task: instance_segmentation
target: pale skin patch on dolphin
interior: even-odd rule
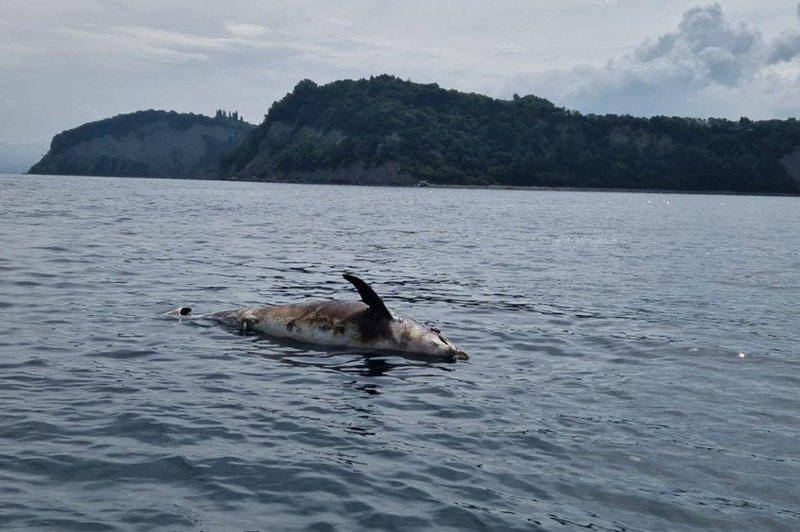
[[[409,331],[405,330],[404,330],[402,331],[401,332],[400,337],[398,341],[399,345],[404,347],[405,346],[411,341],[411,335]]]
[[[368,342],[388,332],[388,324],[383,320],[375,320],[370,307],[361,302],[327,301],[329,302],[317,302],[253,309],[251,313],[252,317],[259,322],[284,323],[287,332],[293,336],[303,330],[316,329],[324,331],[330,331],[335,335],[345,335],[348,326],[356,326],[360,334],[362,342]]]
[[[442,335],[439,329],[426,327],[409,318],[395,315],[388,310],[381,299],[368,284],[354,276],[346,274],[345,278],[357,288],[362,301],[327,301],[242,309],[212,314],[204,317],[247,332],[253,331],[276,337],[282,337],[324,345],[345,346],[375,350],[393,351],[451,359],[467,359],[468,355]],[[179,309],[172,310],[171,315],[183,316]]]

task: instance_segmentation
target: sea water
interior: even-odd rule
[[[742,196],[321,186],[203,181],[6,175],[0,177],[0,528],[47,530],[563,530],[799,529],[800,518],[800,199]],[[467,363],[429,362],[385,354],[339,351],[236,334],[214,325],[164,317],[174,306],[187,305],[202,313],[247,306],[358,296],[341,273],[352,272],[368,280],[392,310],[439,328],[472,356]]]

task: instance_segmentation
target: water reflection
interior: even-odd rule
[[[411,369],[433,369],[448,372],[452,371],[456,362],[444,360],[433,362],[423,355],[396,352],[375,352],[338,348],[325,349],[319,346],[291,339],[271,337],[252,330],[244,330],[234,327],[222,325],[218,327],[236,336],[250,338],[254,346],[260,348],[252,354],[297,367],[313,367],[345,373],[356,374],[367,377],[383,377],[391,372],[404,371]],[[199,320],[185,320],[188,324],[199,325],[208,329],[217,325]]]
[[[409,370],[430,369],[449,372],[453,370],[443,364],[453,364],[446,362],[434,363],[406,354],[391,355],[370,353],[334,352],[323,354],[311,352],[271,353],[258,352],[260,356],[273,359],[295,367],[311,367],[367,377],[383,377],[393,373],[403,372],[404,376],[409,374]]]

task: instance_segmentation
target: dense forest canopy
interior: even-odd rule
[[[545,99],[529,95],[506,100],[442,89],[437,84],[417,84],[384,74],[368,79],[338,81],[321,86],[307,79],[297,84],[293,91],[272,105],[262,124],[251,133],[247,140],[222,161],[227,174],[269,179],[269,175],[250,175],[247,166],[265,150],[274,170],[346,169],[358,164],[374,168],[391,162],[412,177],[432,183],[631,188],[644,189],[797,193],[800,189],[782,161],[800,148],[800,124],[795,119],[759,121],[665,117],[639,118],[626,115],[587,115],[557,107]]]
[[[242,128],[248,128],[253,126],[240,120],[237,112],[235,120],[232,114],[227,114],[219,109],[215,118],[193,113],[179,113],[172,111],[154,110],[150,109],[126,114],[121,114],[110,118],[88,123],[55,135],[51,142],[50,154],[55,155],[68,149],[81,142],[106,135],[115,136],[124,136],[141,127],[162,120],[166,122],[169,127],[175,130],[184,130],[194,125],[201,124],[211,125],[221,121],[233,125],[241,124]]]
[[[254,126],[243,121],[237,112],[229,112],[219,109],[215,118],[194,114],[150,110],[120,115],[99,121],[88,123],[56,135],[47,154],[29,169],[30,174],[89,175],[143,177],[218,178],[221,157],[242,143]]]
[[[288,95],[273,104],[258,128],[246,123],[238,113],[219,109],[213,118],[201,115],[151,110],[135,112],[89,123],[54,136],[49,153],[31,169],[32,173],[89,173],[93,175],[173,175],[251,179],[331,182],[412,183],[527,186],[544,186],[778,193],[800,194],[800,123],[796,119],[759,121],[665,117],[642,118],[625,115],[586,115],[561,108],[538,96],[517,96],[507,100],[443,89],[435,84],[421,84],[385,75],[365,79],[337,81],[321,86],[309,80],[300,81]],[[89,150],[88,142],[111,136],[112,142],[96,142]]]

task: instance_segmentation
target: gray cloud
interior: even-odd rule
[[[678,71],[682,71],[680,77],[687,77],[695,82],[704,83],[720,83],[726,85],[735,85],[738,81],[752,73],[756,54],[762,43],[761,35],[742,24],[736,27],[732,26],[724,19],[721,6],[717,4],[693,8],[684,13],[677,32],[663,35],[653,43],[647,42],[640,46],[631,58],[632,62],[657,64],[663,62],[676,66]]]
[[[800,34],[787,33],[777,38],[773,44],[767,59],[767,64],[773,64],[790,61],[800,54]]]
[[[740,113],[757,116],[771,113],[792,114],[797,109],[786,105],[788,92],[799,96],[794,69],[776,70],[771,66],[779,62],[792,62],[800,51],[800,33],[785,33],[768,44],[758,30],[750,28],[744,23],[733,24],[727,20],[720,5],[716,3],[689,9],[683,15],[676,30],[643,42],[631,54],[609,61],[602,67],[581,67],[564,70],[520,75],[512,80],[511,86],[526,86],[532,92],[551,97],[561,104],[587,112],[604,113],[627,113],[639,115],[666,114],[670,115],[735,116]],[[782,95],[768,101],[752,101],[755,88]],[[775,84],[769,90],[767,81]]]
[[[786,32],[777,38],[772,45],[767,60],[768,64],[773,64],[790,61],[800,54],[800,32]],[[800,2],[797,6],[796,15],[800,22]]]
[[[499,96],[510,96],[513,92],[538,94],[582,111],[687,114],[749,111],[753,101],[763,116],[782,115],[796,102],[800,67],[792,37],[798,33],[786,25],[786,0],[719,0],[736,19],[755,20],[768,35],[784,34],[770,43],[751,27],[727,23],[720,9],[703,8],[680,15],[701,0],[507,0],[340,0],[336,3],[317,0],[238,0],[231,2],[139,0],[0,0],[0,143],[44,142],[63,129],[115,114],[153,107],[212,114],[218,108],[234,109],[255,122],[300,79],[310,78],[320,83],[387,72],[417,81]]]

